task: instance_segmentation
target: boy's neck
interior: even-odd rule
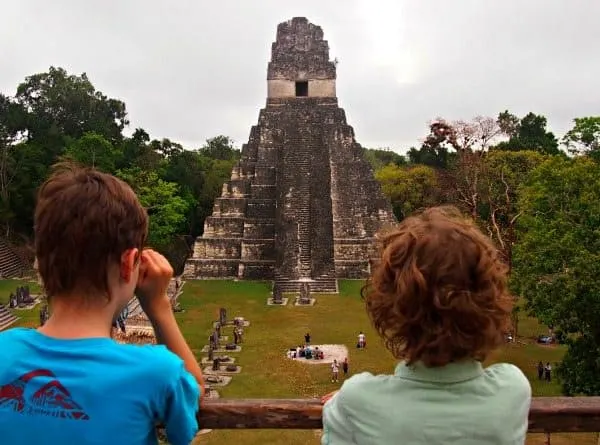
[[[113,304],[101,304],[103,305],[88,303],[78,304],[71,301],[60,298],[55,298],[52,302],[51,316],[42,327],[38,328],[38,331],[50,337],[65,339],[94,338],[101,337],[106,337],[110,338],[111,334],[115,308]]]

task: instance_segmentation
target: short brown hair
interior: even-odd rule
[[[375,266],[370,279],[361,292],[366,303],[367,311],[376,329],[396,358],[403,359],[409,364],[419,361],[430,367],[443,366],[451,362],[469,358],[483,361],[492,350],[501,344],[509,324],[512,301],[507,289],[507,269],[490,239],[453,207],[436,207],[404,220],[393,230],[381,237],[381,261]]]
[[[113,176],[91,168],[80,167],[71,163],[62,163],[55,166],[51,175],[39,189],[35,214],[35,246],[38,269],[48,298],[75,291],[97,292],[108,295],[107,271],[110,262],[118,262],[123,252],[131,248],[142,248],[146,240],[148,227],[148,216],[132,189],[123,181]]]

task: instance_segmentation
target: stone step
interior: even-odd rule
[[[311,293],[331,293],[338,292],[337,280],[334,277],[329,279],[317,279],[313,282],[310,283]],[[285,280],[281,279],[275,281],[277,285],[284,293],[291,292],[300,292],[301,289],[304,283],[296,280]]]
[[[0,274],[4,278],[13,278],[22,276],[23,271],[24,267],[21,260],[14,252],[9,245],[4,239],[0,239]]]
[[[0,331],[1,331],[7,328],[16,322],[19,318],[14,315],[6,306],[2,305],[0,305]]]

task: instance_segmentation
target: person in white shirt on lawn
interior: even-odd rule
[[[339,370],[339,366],[337,360],[334,359],[334,360],[331,366],[332,374],[332,383],[336,383],[338,382]]]
[[[366,339],[365,334],[361,331],[358,336],[358,347],[362,349],[363,348],[365,348],[366,344]]]

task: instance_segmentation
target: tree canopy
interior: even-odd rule
[[[517,292],[525,297],[528,308],[544,323],[573,336],[568,337],[569,350],[558,371],[565,393],[572,394],[600,395],[600,382],[597,377],[600,367],[598,359],[600,348],[600,284],[598,278],[600,271],[600,168],[593,160],[582,157],[571,159],[554,157],[545,161],[533,171],[523,187],[519,200],[519,206],[523,214],[518,224],[519,233],[515,251],[513,282]]]

